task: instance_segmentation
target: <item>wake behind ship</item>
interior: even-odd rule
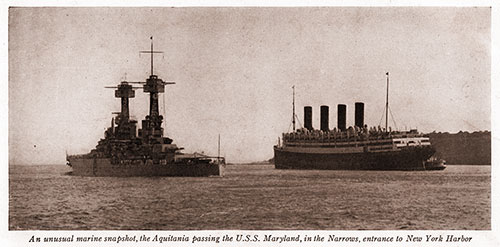
[[[153,53],[161,53],[153,50],[153,42],[151,36],[151,50],[141,52],[151,54],[151,75],[143,82],[130,82],[122,81],[118,86],[108,88],[115,88],[115,97],[121,99],[121,110],[116,118],[112,118],[111,125],[105,132],[105,136],[90,153],[79,155],[67,155],[68,165],[72,167],[72,174],[83,176],[114,176],[119,177],[142,176],[222,176],[225,165],[224,157],[212,157],[201,154],[184,154],[178,146],[172,143],[172,139],[163,136],[164,129],[162,127],[163,116],[159,114],[158,94],[164,93],[165,85],[176,83],[172,82],[165,82],[153,73]],[[136,88],[143,88],[144,92],[150,95],[149,113],[142,122],[142,129],[137,130],[137,121],[129,119],[129,98],[134,98]],[[133,84],[138,84],[143,87],[134,87]]]
[[[337,107],[337,127],[329,130],[329,107],[324,105],[320,109],[320,130],[312,128],[312,107],[308,106],[304,107],[304,128],[295,130],[295,109],[293,111],[293,133],[283,133],[282,142],[274,147],[274,161],[276,169],[317,169],[340,170],[441,170],[445,168],[444,161],[436,162],[433,156],[435,150],[431,144],[429,137],[420,133],[416,129],[408,131],[392,131],[387,126],[388,95],[387,97],[386,108],[386,127],[369,127],[364,124],[364,103],[355,102],[355,126],[346,128],[346,105],[340,103]],[[295,99],[292,104],[295,108]],[[389,80],[387,72],[387,85]]]

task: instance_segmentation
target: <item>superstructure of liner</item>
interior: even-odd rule
[[[107,87],[115,89],[115,97],[121,99],[121,110],[116,117],[112,118],[111,125],[105,132],[104,136],[90,153],[81,155],[67,155],[68,165],[72,167],[72,175],[91,176],[115,176],[119,177],[128,176],[222,176],[225,165],[224,157],[212,157],[201,154],[183,154],[177,144],[172,144],[173,140],[163,135],[164,129],[162,128],[163,116],[159,114],[158,95],[165,92],[165,86],[174,82],[165,82],[153,73],[153,54],[159,52],[153,50],[153,42],[151,36],[151,50],[142,52],[151,54],[151,75],[143,82],[129,82],[123,81],[115,87]],[[137,121],[129,119],[129,99],[135,97],[135,90],[141,87],[145,93],[149,93],[149,113],[142,122],[142,129],[137,130]],[[135,84],[141,85],[138,87],[131,86]]]
[[[289,133],[282,133],[281,141],[274,148],[274,161],[276,169],[318,169],[341,170],[425,170],[426,162],[431,158],[435,151],[430,142],[429,137],[420,133],[416,129],[408,131],[391,131],[386,122],[386,128],[379,127],[368,127],[364,122],[364,104],[360,102],[355,102],[355,126],[346,128],[346,105],[338,104],[338,127],[331,129],[327,129],[328,123],[328,107],[321,105],[321,130],[313,129],[311,122],[306,122],[306,127],[295,130]],[[312,119],[312,112],[310,106],[305,106],[304,111],[307,120]]]

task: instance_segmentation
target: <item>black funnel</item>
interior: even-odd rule
[[[339,130],[345,131],[346,129],[346,105],[342,104],[338,104],[338,114],[337,118],[338,122],[337,127]]]
[[[305,106],[304,109],[304,127],[309,130],[311,130],[313,129],[312,124],[312,107],[310,106]]]
[[[355,105],[355,126],[360,127],[358,128],[363,128],[364,124],[364,103],[360,102],[356,102]]]
[[[320,108],[320,129],[323,131],[328,131],[329,129],[329,107],[325,105],[322,105]]]

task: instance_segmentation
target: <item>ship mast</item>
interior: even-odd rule
[[[153,36],[150,37],[151,41],[151,52],[150,50],[151,58],[151,75],[155,74],[153,72],[153,61],[154,63],[153,58],[153,51],[154,53],[153,44]]]
[[[154,69],[153,71],[154,65],[154,58],[153,60],[154,56],[153,57],[154,53],[163,53],[163,51],[154,51],[153,46],[153,36],[150,37],[151,41],[151,50],[149,51],[140,51],[140,53],[147,53],[151,54],[150,57],[151,63],[150,61],[151,67],[151,75],[154,75]]]
[[[163,93],[164,91],[164,86],[163,81],[156,76],[154,75],[153,64],[154,60],[153,57],[154,53],[164,53],[161,51],[154,51],[153,48],[153,38],[152,36],[150,37],[151,41],[151,50],[149,51],[140,51],[140,53],[150,53],[151,55],[151,74],[144,87],[144,91],[150,93],[150,108],[149,115],[154,118],[156,118],[159,116],[159,112],[158,107],[159,109],[158,100],[158,93]]]
[[[388,129],[388,117],[389,101],[389,72],[386,72],[387,81],[386,94],[386,99],[385,116],[386,116],[385,121],[385,130],[387,133]]]
[[[292,118],[293,129],[294,133],[296,129],[295,122],[295,87],[294,85],[292,86],[293,92],[293,104],[292,102],[293,109]]]
[[[146,82],[140,82],[140,84],[143,84],[143,88],[144,92],[150,94],[150,101],[149,114],[143,122],[143,137],[146,139],[150,137],[150,136],[159,138],[163,136],[162,121],[164,117],[159,114],[159,110],[158,97],[159,93],[164,93],[165,89],[165,85],[171,84],[175,84],[175,82],[166,82],[154,75],[154,53],[164,53],[161,51],[157,51],[153,50],[153,38],[151,35],[151,51],[140,51],[140,53],[147,53],[151,54],[151,75],[146,80]]]
[[[111,130],[117,139],[129,139],[135,136],[136,120],[130,120],[129,102],[129,98],[135,98],[135,90],[141,87],[134,87],[126,81],[122,81],[121,83],[116,86],[105,86],[105,88],[110,88],[115,89],[115,98],[121,98],[121,110],[118,114],[117,123],[117,127],[115,130],[115,118],[112,118],[111,126]]]

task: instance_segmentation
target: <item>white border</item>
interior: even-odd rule
[[[1,194],[2,201],[0,205],[1,215],[0,242],[5,243],[9,246],[50,246],[46,244],[30,244],[26,241],[33,235],[54,236],[65,236],[69,235],[82,236],[94,234],[102,236],[109,235],[141,234],[152,235],[157,233],[152,231],[105,231],[95,232],[73,231],[8,231],[8,118],[8,27],[8,6],[88,6],[124,6],[137,7],[141,6],[156,7],[172,6],[176,7],[197,6],[229,6],[233,7],[242,6],[250,7],[255,6],[281,7],[292,6],[427,6],[446,6],[450,7],[457,6],[492,6],[492,24],[491,28],[492,36],[491,55],[492,59],[491,68],[491,93],[492,162],[492,188],[491,192],[492,230],[488,231],[341,231],[273,231],[272,233],[277,235],[281,233],[290,235],[303,234],[312,235],[316,233],[323,235],[331,234],[352,236],[359,235],[366,236],[373,235],[380,236],[440,234],[468,235],[474,238],[473,243],[458,244],[434,243],[420,243],[414,244],[404,243],[355,244],[355,245],[336,243],[314,243],[314,246],[324,246],[328,245],[341,246],[488,246],[500,246],[500,234],[498,222],[499,193],[498,184],[499,177],[498,154],[494,151],[499,149],[499,142],[498,127],[500,123],[498,116],[500,94],[499,81],[500,77],[499,38],[500,4],[496,1],[482,0],[484,1],[465,0],[461,1],[431,0],[416,1],[412,0],[390,1],[352,1],[348,0],[338,1],[317,0],[313,1],[230,1],[215,0],[207,1],[174,1],[148,0],[134,1],[94,0],[84,1],[78,0],[68,1],[54,0],[48,1],[25,0],[21,1],[1,1],[0,15],[3,26],[1,30],[1,73],[3,81],[0,85],[0,98],[2,102],[0,106],[0,112],[2,117],[1,126],[2,133],[0,158],[3,162],[1,183],[2,187]],[[210,234],[214,236],[245,234],[269,234],[269,231],[234,231],[160,231],[161,235],[179,235]],[[123,246],[195,246],[194,244],[173,243],[155,244],[119,244]],[[119,246],[115,244],[84,244],[73,243],[69,244],[53,244],[53,246]],[[196,244],[196,246],[247,246],[251,244],[234,242],[229,244]],[[267,244],[261,243],[257,246],[312,246],[308,244],[295,244],[291,243],[283,244]]]

